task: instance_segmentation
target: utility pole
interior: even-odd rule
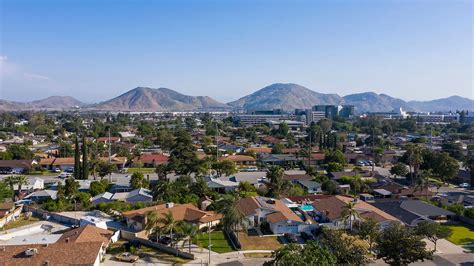
[[[432,124],[430,127],[430,149],[432,150],[433,149],[432,138],[432,133],[433,135],[432,130]]]
[[[218,142],[219,130],[217,120],[216,123],[216,137],[215,135],[216,141],[216,161],[220,160],[219,159],[219,153]]]
[[[374,142],[375,136],[374,137],[375,133],[375,129],[372,129],[372,151],[373,161],[374,159],[372,166],[372,176],[374,176],[375,164],[375,151],[374,147],[375,141]]]

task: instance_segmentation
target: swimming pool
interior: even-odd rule
[[[313,211],[314,209],[312,205],[308,204],[304,204],[299,207],[302,211],[308,212],[309,211]]]

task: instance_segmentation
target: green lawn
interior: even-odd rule
[[[127,173],[133,174],[133,173],[137,172],[145,174],[150,174],[155,173],[155,168],[128,168],[127,171]]]
[[[215,232],[211,232],[211,246],[212,244],[211,250],[216,252],[219,253],[224,253],[233,251],[232,247],[230,243],[227,239],[222,231],[213,231]],[[207,232],[203,234],[198,234],[193,241],[196,244],[201,247],[208,248],[209,243],[208,239],[209,239]]]
[[[474,244],[474,226],[471,226],[463,224],[460,224],[456,225],[445,225],[453,230],[453,234],[447,239],[451,242],[457,245],[463,245]],[[472,249],[474,248],[469,248]]]
[[[13,221],[12,221],[7,224],[1,229],[6,230],[7,230],[20,227],[38,222],[41,219],[34,217],[29,217],[29,219],[27,219],[23,216],[20,216],[20,217]]]

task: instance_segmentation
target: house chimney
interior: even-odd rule
[[[166,202],[166,207],[167,209],[172,208],[173,208],[174,204],[173,202],[168,202],[167,204]]]
[[[65,241],[67,242],[65,243],[69,243],[69,237],[67,237]]]

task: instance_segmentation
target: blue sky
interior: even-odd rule
[[[293,82],[323,93],[336,93],[343,95],[366,91],[372,91],[410,100],[431,99],[456,95],[473,98],[473,2],[468,0],[440,1],[399,1],[353,0],[315,1],[185,0],[156,1],[108,0],[65,0],[61,1],[41,0],[0,0],[0,98],[25,101],[56,95],[70,95],[87,102],[96,102],[116,96],[138,86],[167,87],[189,95],[208,95],[224,102],[231,101],[275,82]]]

